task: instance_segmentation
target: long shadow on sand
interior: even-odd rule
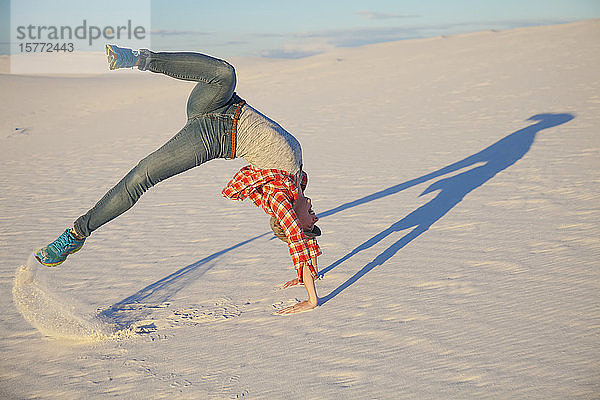
[[[397,193],[408,188],[435,178],[470,167],[470,169],[450,177],[438,180],[430,185],[421,195],[439,191],[436,197],[392,225],[356,247],[350,252],[321,271],[322,276],[360,252],[370,248],[391,234],[412,228],[407,234],[387,248],[352,276],[327,295],[321,298],[321,304],[326,303],[374,268],[384,263],[396,254],[402,248],[428,230],[431,225],[440,219],[469,193],[523,157],[529,150],[538,132],[567,122],[575,117],[570,114],[537,114],[527,120],[538,122],[515,132],[477,153],[457,162],[418,178],[391,187],[384,190],[340,206],[324,213],[324,217],[358,205]]]
[[[440,219],[469,193],[523,157],[529,150],[538,132],[567,122],[575,117],[570,114],[537,114],[527,120],[538,122],[511,134],[481,151],[462,160],[420,177],[390,187],[386,189],[344,204],[319,214],[321,219],[363,204],[392,195],[419,184],[466,168],[470,169],[450,177],[439,180],[430,185],[421,195],[439,191],[436,197],[381,232],[359,245],[350,252],[322,270],[322,276],[360,252],[372,247],[392,233],[412,228],[412,230],[385,250],[329,294],[321,298],[321,305],[330,300],[374,268],[384,263],[392,257],[402,248],[429,229],[431,225]],[[183,268],[164,278],[147,286],[136,293],[114,304],[99,314],[100,318],[107,319],[121,329],[143,319],[156,306],[171,299],[175,294],[205,273],[215,265],[209,263],[224,254],[241,247],[269,234],[267,232],[231,246]]]
[[[210,255],[171,274],[149,285],[130,296],[112,305],[98,314],[99,318],[115,325],[117,329],[124,329],[141,320],[145,319],[152,309],[159,308],[181,290],[191,282],[201,277],[215,265],[209,263],[224,254],[243,246],[270,233],[266,232]]]

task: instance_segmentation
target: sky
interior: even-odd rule
[[[338,47],[349,47],[380,42],[437,36],[493,29],[508,29],[516,27],[563,23],[600,17],[600,0],[395,0],[305,0],[301,1],[275,0],[230,0],[226,2],[198,0],[145,0],[150,11],[151,47],[155,50],[177,50],[200,51],[221,57],[242,56],[285,58],[300,58],[320,53]],[[64,8],[59,0],[49,1],[37,0],[41,4],[52,4],[51,11],[44,11],[44,18],[62,23],[70,17],[79,18],[70,5],[74,0],[64,0]],[[10,0],[0,0],[0,52],[6,54],[10,37]],[[120,6],[106,6],[102,10],[135,16],[136,12],[132,1],[123,0]],[[30,7],[32,16],[39,7]],[[11,0],[14,4],[24,0]],[[95,3],[79,2],[88,5]]]
[[[313,0],[295,1],[277,0],[229,2],[228,9],[213,3],[188,0],[176,2],[177,8],[172,7],[168,0],[153,0],[152,7],[153,46],[166,49],[170,46],[194,47],[201,44],[213,52],[242,55],[291,58],[312,55],[335,47],[354,46],[387,41],[426,37],[492,29],[506,29],[523,26],[553,24],[600,17],[600,0],[452,0],[370,0]]]

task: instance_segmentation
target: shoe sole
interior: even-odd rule
[[[35,257],[38,262],[43,265],[47,267],[54,267],[63,263],[66,259],[57,263],[46,263],[41,260],[36,253]]]
[[[59,262],[55,263],[46,263],[41,260],[38,256],[39,255],[35,254],[35,257],[38,262],[43,265],[47,267],[54,267],[59,265],[66,261],[66,258],[63,260]],[[67,254],[69,255],[73,254],[79,251],[84,246],[82,246]]]
[[[109,70],[114,70],[119,69],[116,67],[116,63],[117,59],[114,55],[114,51],[111,46],[112,45],[106,45],[106,54],[109,65]]]

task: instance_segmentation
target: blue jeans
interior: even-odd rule
[[[187,123],[178,133],[160,148],[143,159],[91,209],[75,221],[74,226],[77,233],[86,237],[101,226],[125,212],[134,205],[144,192],[161,181],[216,158],[233,158],[235,154],[235,144],[232,145],[235,113],[244,101],[235,94],[236,77],[234,68],[226,62],[206,55],[195,53],[150,53],[146,67],[150,71],[167,75],[179,79],[198,82],[190,94],[187,104]]]

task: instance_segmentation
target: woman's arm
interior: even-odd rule
[[[303,285],[304,283],[297,277],[287,282],[283,285],[283,289],[294,286],[299,285]],[[320,277],[318,274],[317,262],[317,258],[316,257],[312,257],[312,264],[314,267],[317,274],[317,278],[315,279],[320,279]]]
[[[314,278],[311,273],[310,268],[303,268],[302,276],[304,284],[308,294],[308,300],[303,301],[281,310],[276,313],[282,315],[297,313],[313,309],[318,306],[318,301],[319,301],[315,285]]]

